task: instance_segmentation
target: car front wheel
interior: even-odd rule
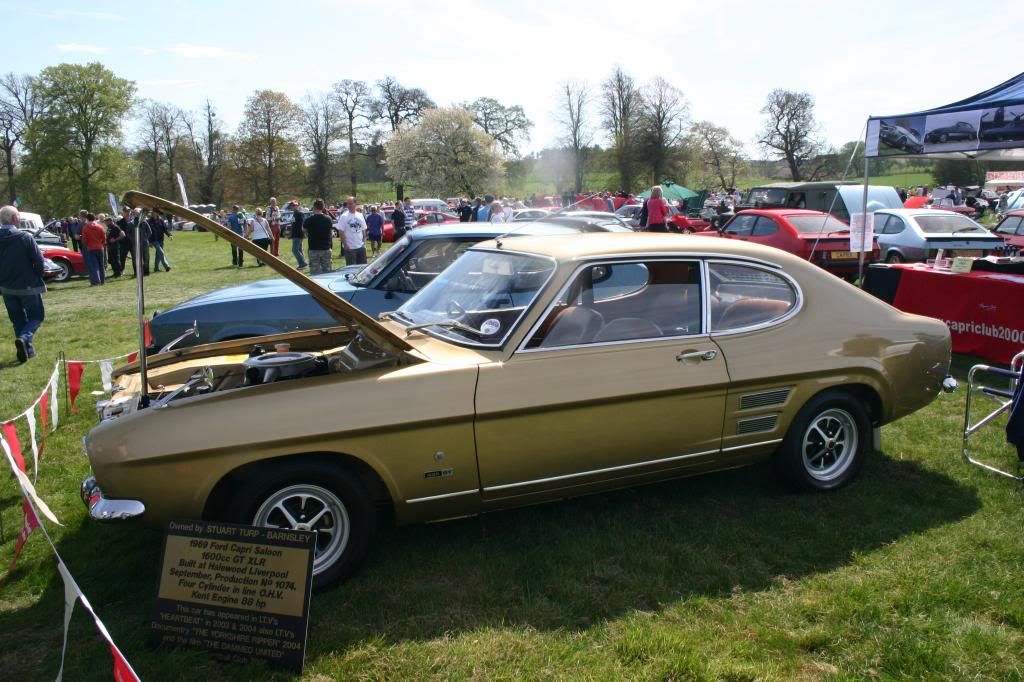
[[[60,267],[61,272],[54,277],[54,281],[61,282],[66,282],[71,278],[72,270],[70,263],[64,259],[58,258],[51,259],[56,265]]]
[[[781,477],[795,489],[807,491],[822,491],[838,489],[853,480],[863,466],[871,440],[871,427],[869,417],[861,402],[848,393],[832,390],[815,396],[799,412],[790,427],[776,456],[776,468]]]
[[[270,470],[265,469],[243,486],[234,497],[229,513],[233,521],[255,526],[316,532],[313,572],[313,589],[319,590],[353,575],[366,557],[376,529],[376,516],[373,503],[359,479],[348,471],[317,461],[284,463]]]

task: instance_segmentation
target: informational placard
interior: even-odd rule
[[[151,630],[155,640],[163,644],[204,648],[212,652],[238,658],[260,657],[300,673],[303,667],[316,535],[310,532],[197,521],[172,521],[166,527],[156,611]]]
[[[866,222],[864,213],[856,213],[851,214],[850,227],[850,252],[872,251],[874,238],[873,229],[873,222],[874,214],[868,213]]]

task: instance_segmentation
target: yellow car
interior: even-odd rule
[[[562,237],[504,237],[474,246],[388,319],[373,320],[285,264],[207,219],[154,197],[130,192],[125,203],[156,206],[192,220],[246,249],[310,292],[339,323],[335,328],[224,342],[150,356],[144,405],[139,369],[133,365],[116,377],[114,397],[100,406],[104,419],[85,439],[94,475],[83,484],[82,495],[95,519],[139,517],[154,525],[176,518],[200,518],[317,531],[314,586],[321,587],[354,573],[370,548],[380,507],[388,507],[399,524],[450,518],[772,460],[778,472],[798,489],[834,490],[854,479],[872,449],[874,429],[927,405],[942,390],[950,359],[951,337],[943,322],[903,313],[784,251],[736,241],[667,234],[585,234]]]

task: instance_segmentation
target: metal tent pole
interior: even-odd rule
[[[134,261],[137,289],[138,336],[139,344],[138,358],[140,371],[140,407],[148,407],[148,382],[145,333],[144,274],[141,242],[142,216],[140,212],[135,225]]]
[[[858,267],[858,286],[863,289],[864,285],[865,243],[868,220],[868,214],[867,210],[868,198],[869,171],[868,140],[870,128],[870,116],[865,129],[864,163],[862,205],[862,214],[863,222]]]

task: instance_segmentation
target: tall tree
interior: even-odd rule
[[[310,170],[310,183],[314,196],[327,198],[331,193],[328,186],[334,145],[341,139],[343,132],[343,113],[334,97],[327,93],[317,93],[306,96],[303,102],[300,129],[303,149],[313,161]]]
[[[7,73],[0,80],[0,148],[4,155],[4,164],[7,178],[6,191],[9,198],[12,203],[19,197],[15,182],[15,173],[18,153],[24,144],[28,129],[41,111],[41,104],[35,79],[29,75],[17,75],[13,73]]]
[[[470,112],[458,107],[427,111],[418,125],[403,127],[394,134],[386,145],[389,167],[395,182],[408,182],[425,191],[434,193],[438,196],[461,193],[474,196],[490,183],[494,182],[502,170],[502,162],[495,139],[478,129]]]
[[[222,203],[219,191],[224,155],[224,136],[221,125],[211,102],[207,100],[203,108],[197,113],[189,113],[184,116],[183,121],[187,134],[194,164],[199,178],[199,195],[200,203]]]
[[[375,109],[371,90],[367,82],[345,79],[336,83],[332,87],[333,95],[342,111],[344,127],[348,143],[348,158],[350,185],[350,194],[356,197],[358,185],[358,169],[357,156],[366,154],[358,149],[365,143],[365,138],[375,117]]]
[[[593,137],[588,118],[589,90],[584,82],[566,81],[560,88],[559,106],[555,117],[561,128],[561,142],[571,153],[572,174],[576,193],[582,193],[584,186],[586,154]],[[561,160],[553,166],[560,169]]]
[[[786,162],[793,181],[800,181],[813,177],[814,172],[811,167],[825,146],[817,137],[818,125],[814,115],[814,99],[809,93],[777,89],[770,92],[761,113],[765,115],[764,126],[756,141],[768,155]]]
[[[409,88],[402,85],[393,76],[387,76],[377,83],[378,96],[375,107],[380,117],[385,118],[389,124],[392,134],[397,133],[404,124],[416,124],[428,109],[435,108],[435,104],[421,88]],[[396,179],[396,198],[401,201],[404,197],[404,184]]]
[[[163,187],[162,178],[167,180],[167,194],[173,196],[175,192],[179,150],[185,138],[184,112],[171,103],[148,100],[140,108],[142,125],[140,134],[143,146],[143,159],[144,172],[152,181],[151,191],[160,195]],[[166,168],[166,175],[160,174]]]
[[[716,125],[709,121],[699,121],[692,126],[691,133],[705,170],[705,177],[712,178],[704,181],[708,185],[715,183],[719,187],[726,190],[735,188],[737,176],[743,171],[746,165],[742,144],[724,127]]]
[[[486,97],[481,97],[471,102],[461,105],[473,114],[475,123],[486,133],[492,137],[498,142],[507,158],[515,158],[519,156],[519,144],[529,140],[529,131],[533,124],[526,116],[522,106],[516,105],[506,107],[494,98]]]
[[[101,192],[96,187],[97,178],[114,167],[117,154],[108,152],[120,142],[122,125],[132,104],[136,88],[133,82],[116,76],[99,62],[85,65],[63,64],[43,69],[38,79],[40,100],[48,115],[36,119],[28,134],[33,141],[32,161],[38,168],[67,173],[77,182],[80,206],[90,206]]]
[[[238,134],[239,142],[247,160],[255,163],[260,175],[257,182],[252,185],[255,200],[265,200],[282,192],[285,177],[292,170],[297,159],[295,137],[302,115],[301,110],[283,93],[270,90],[257,90],[247,101]]]
[[[601,109],[604,125],[611,141],[616,165],[622,189],[629,191],[633,189],[635,178],[635,169],[636,141],[642,107],[642,100],[640,91],[633,78],[624,72],[620,66],[616,66],[609,77],[601,85],[602,96]]]
[[[678,169],[680,158],[684,153],[685,131],[689,123],[689,105],[682,92],[660,77],[656,77],[642,90],[639,120],[639,144],[645,160],[650,166],[653,182],[658,183],[665,179],[670,168],[674,166]]]

